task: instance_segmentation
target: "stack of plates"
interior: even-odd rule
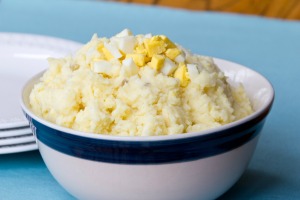
[[[8,129],[0,129],[0,154],[12,153],[24,151],[28,151],[37,149],[37,145],[36,144],[35,139],[29,127],[25,126],[23,127]]]
[[[4,154],[34,150],[37,149],[35,139],[22,112],[19,104],[21,96],[21,90],[26,81],[34,75],[47,68],[47,57],[63,57],[77,50],[82,44],[57,38],[29,34],[7,33],[0,33],[0,104],[0,154]]]

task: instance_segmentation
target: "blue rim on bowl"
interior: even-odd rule
[[[112,163],[135,164],[157,164],[189,161],[212,156],[229,151],[243,145],[259,134],[264,124],[266,118],[272,106],[274,99],[274,91],[272,86],[266,78],[254,71],[239,65],[241,67],[256,74],[259,78],[263,80],[270,93],[263,106],[249,116],[242,119],[220,127],[194,133],[160,136],[137,137],[127,136],[114,136],[80,132],[67,128],[61,127],[36,116],[30,109],[28,105],[28,98],[26,101],[26,96],[41,75],[41,73],[36,76],[27,83],[23,89],[21,105],[24,113],[35,133],[38,140],[51,148],[68,155],[90,160]],[[237,64],[219,59],[217,60],[226,62],[230,64],[237,65]]]

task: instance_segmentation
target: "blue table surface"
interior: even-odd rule
[[[274,105],[265,125],[257,148],[249,167],[239,181],[219,199],[300,199],[300,109],[298,101],[300,97],[300,22],[268,19],[258,17],[219,13],[197,12],[145,6],[95,1],[73,0],[50,1],[40,0],[1,0],[0,5],[0,32],[14,32],[46,35],[73,40],[84,43],[90,39],[93,33],[98,33],[99,36],[111,36],[125,28],[129,28],[136,34],[143,33],[166,34],[173,40],[196,53],[222,58],[243,64],[261,73],[271,81],[274,87],[276,94]],[[0,155],[0,199],[44,199],[74,199],[56,182],[47,169],[38,151]]]

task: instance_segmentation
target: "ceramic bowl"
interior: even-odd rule
[[[253,154],[266,118],[271,108],[274,97],[274,90],[268,80],[258,73],[241,65],[220,59],[215,59],[216,63],[229,78],[230,82],[242,82],[255,110],[253,114],[241,120],[216,128],[195,133],[173,135],[169,136],[125,137],[102,135],[81,132],[58,126],[39,117],[32,112],[29,105],[29,94],[33,86],[39,79],[41,74],[34,77],[23,88],[21,104],[24,112],[36,137],[40,153],[49,170],[56,180],[71,194],[78,199],[125,200],[145,200],[149,199],[162,200],[176,200],[215,199],[229,189],[239,178],[245,170]]]

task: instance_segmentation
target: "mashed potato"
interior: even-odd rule
[[[30,104],[34,113],[49,121],[59,125],[81,131],[102,134],[132,136],[168,135],[199,131],[223,125],[242,118],[252,113],[251,104],[242,86],[233,87],[228,84],[224,75],[214,63],[211,58],[193,54],[171,41],[164,35],[153,36],[149,34],[135,36],[126,28],[120,33],[110,38],[98,38],[96,35],[73,56],[57,59],[49,58],[49,69],[45,72],[40,81],[34,87],[30,95]]]

